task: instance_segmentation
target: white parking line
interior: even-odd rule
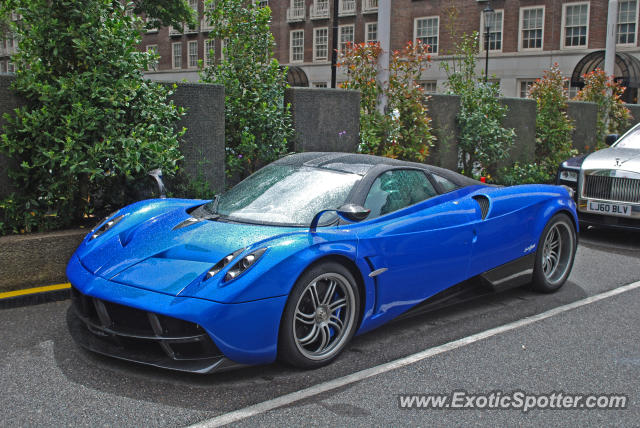
[[[191,426],[191,428],[209,428],[218,427],[260,414],[350,384],[399,368],[415,363],[439,354],[463,347],[496,335],[516,329],[586,305],[632,290],[640,288],[640,281],[639,281],[565,305],[557,307],[548,311],[488,330],[451,342],[416,353],[406,357],[386,363],[304,389],[218,416]]]

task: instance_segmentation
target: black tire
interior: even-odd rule
[[[577,245],[576,228],[568,215],[563,213],[558,213],[549,220],[542,233],[539,240],[536,252],[533,275],[532,289],[539,292],[548,293],[554,292],[561,288],[569,276],[572,268],[575,256]],[[554,243],[558,244],[554,247]]]
[[[354,335],[359,321],[360,297],[356,282],[350,271],[340,263],[328,261],[313,266],[300,276],[290,293],[280,325],[278,355],[280,360],[297,367],[309,369],[324,366],[334,360],[344,349]],[[334,282],[333,292],[330,290]]]

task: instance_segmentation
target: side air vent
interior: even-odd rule
[[[475,195],[477,196],[473,196],[473,198],[478,204],[480,208],[483,221],[486,218],[489,211],[490,205],[489,199],[486,196],[482,195]]]

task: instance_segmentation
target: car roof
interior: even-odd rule
[[[333,152],[304,152],[290,155],[282,158],[275,162],[275,164],[288,165],[300,167],[304,166],[317,168],[328,169],[348,173],[352,173],[364,176],[371,172],[377,175],[389,169],[406,168],[418,168],[443,177],[460,187],[464,187],[472,185],[485,184],[447,169],[430,165],[365,154],[360,154]]]

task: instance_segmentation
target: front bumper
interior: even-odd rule
[[[177,297],[117,283],[91,274],[74,254],[67,268],[67,275],[74,289],[74,302],[68,313],[68,324],[72,336],[79,345],[95,352],[130,361],[176,370],[200,373],[209,373],[241,365],[266,364],[276,359],[279,324],[287,296],[283,296],[237,304],[225,304],[197,298]]]

